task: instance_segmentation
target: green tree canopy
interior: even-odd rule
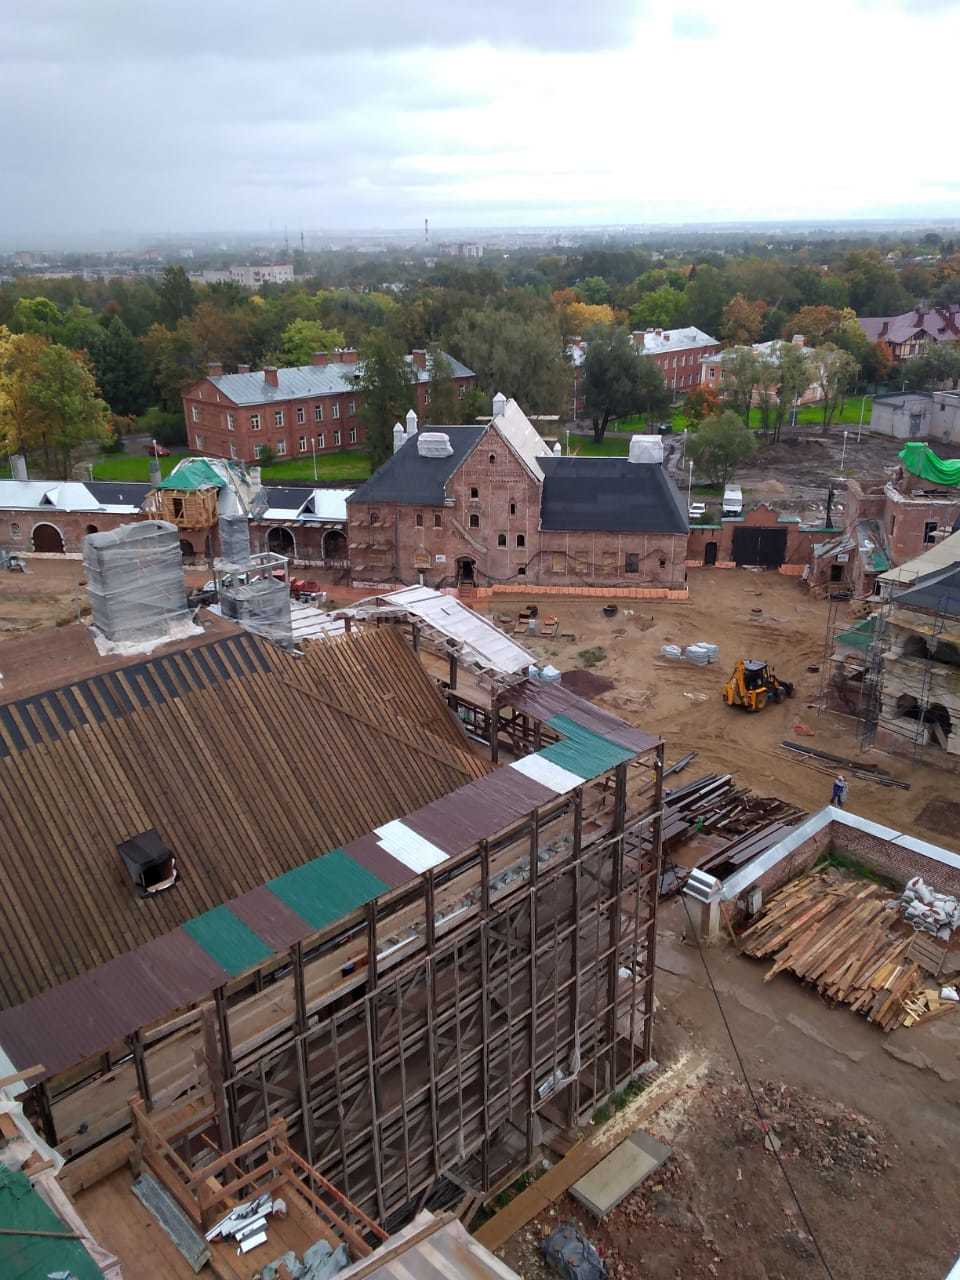
[[[686,454],[693,460],[696,469],[706,474],[711,482],[724,485],[734,476],[738,466],[750,458],[756,450],[756,440],[754,435],[745,425],[742,419],[733,410],[726,410],[719,414],[706,418],[689,441]]]
[[[429,404],[426,416],[429,422],[436,425],[457,424],[462,420],[462,409],[451,363],[437,343],[428,347],[427,366],[430,373]]]
[[[754,392],[760,379],[761,371],[761,358],[749,347],[742,346],[729,349],[723,353],[721,360],[723,377],[722,382],[724,397],[734,411],[744,420],[748,420]]]
[[[158,292],[161,317],[164,323],[171,327],[175,326],[180,320],[191,315],[197,302],[197,296],[192,284],[182,266],[168,266],[163,272]]]
[[[657,363],[640,355],[624,329],[595,332],[588,348],[583,367],[583,388],[587,410],[593,419],[594,436],[597,443],[602,440],[610,420],[643,412],[664,412],[669,407],[670,396]]]
[[[98,388],[114,413],[125,416],[142,414],[150,400],[150,382],[146,358],[142,344],[135,339],[120,317],[115,315],[109,322],[90,353]]]
[[[327,327],[318,320],[299,318],[290,322],[283,330],[280,349],[276,361],[284,366],[301,366],[311,364],[314,351],[330,351],[345,345],[344,333],[339,329]]]
[[[541,313],[528,319],[488,304],[484,309],[465,311],[451,331],[450,346],[454,354],[477,373],[479,384],[489,397],[499,391],[515,399],[527,413],[556,413],[566,406],[573,394],[573,373],[564,359],[559,322]]]
[[[403,423],[406,413],[413,407],[415,396],[414,387],[401,349],[383,330],[373,330],[360,348],[362,367],[358,388],[363,394],[361,418],[366,430],[366,444],[374,467],[380,466],[392,453],[392,429],[397,420]]]

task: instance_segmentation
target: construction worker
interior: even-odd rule
[[[832,805],[844,809],[847,795],[847,784],[845,779],[842,774],[838,774],[833,784],[831,801]]]

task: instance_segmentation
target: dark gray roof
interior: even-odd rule
[[[150,483],[134,482],[88,481],[84,484],[101,505],[126,505],[141,506],[146,496],[154,488]]]
[[[594,531],[687,534],[689,525],[687,511],[676,487],[661,465],[652,463],[632,463],[626,458],[575,457],[544,457],[540,462],[545,474],[541,503],[541,528],[546,531]]]
[[[449,426],[435,429],[445,432],[449,437],[453,451],[451,455],[442,458],[422,457],[418,451],[415,439],[407,440],[368,480],[352,492],[347,504],[390,502],[427,506],[441,506],[446,496],[444,486],[483,436],[487,427]]]
[[[899,607],[919,609],[953,618],[960,617],[960,563],[956,563],[948,567],[928,574],[916,580],[907,590],[897,593],[894,598],[894,603]]]
[[[345,393],[355,390],[362,370],[362,363],[333,362],[323,365],[308,365],[277,369],[278,386],[274,387],[266,382],[262,370],[213,376],[208,379],[220,392],[236,405],[251,405],[277,402],[329,394]],[[443,352],[452,367],[454,377],[474,376],[472,371],[449,354]],[[418,383],[429,381],[428,371],[415,368]],[[413,368],[411,360],[407,357],[408,369]]]

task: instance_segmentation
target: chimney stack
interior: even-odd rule
[[[248,374],[252,367],[248,364],[238,364],[237,369],[237,373],[242,374]]]
[[[792,345],[803,347],[805,344],[805,335],[801,334],[794,334],[792,337]]]
[[[393,452],[396,453],[404,443],[406,438],[403,426],[398,421],[393,428]]]
[[[427,354],[426,350],[420,349],[414,349],[411,353],[411,359],[414,366],[421,370],[426,370],[427,366]]]
[[[213,377],[217,377],[223,375],[223,364],[219,361],[208,362],[208,376]]]
[[[277,388],[279,384],[278,379],[278,371],[276,367],[268,366],[263,369],[265,383],[269,386]]]
[[[418,420],[416,412],[411,407],[406,416],[406,435],[408,439],[416,436],[418,432]]]
[[[553,452],[554,456],[562,456],[562,449],[561,445],[559,441],[554,443]]]
[[[316,351],[312,353],[312,364],[315,366],[325,366],[328,362],[328,353],[324,351]]]
[[[507,404],[507,399],[504,394],[499,392],[494,395],[492,402],[492,413],[495,418],[501,416],[505,411]]]
[[[17,481],[24,482],[28,481],[28,475],[26,459],[22,454],[15,454],[10,457],[11,470],[12,478]]]

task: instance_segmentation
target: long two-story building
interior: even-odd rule
[[[647,589],[660,595],[684,590],[688,522],[686,506],[662,464],[662,441],[643,437],[632,441],[630,458],[555,456],[514,401],[498,395],[493,400],[493,417],[486,426],[449,426],[437,431],[395,430],[395,454],[347,499],[349,556],[353,581],[368,585],[423,583],[438,588],[466,584],[517,589],[527,585],[565,590],[596,586]]]
[[[255,371],[241,364],[234,373],[225,373],[221,363],[210,363],[206,377],[186,388],[182,398],[188,445],[195,452],[251,463],[267,456],[287,458],[363,446],[364,429],[360,419],[362,367],[356,349],[316,352],[310,365],[281,368],[269,366]],[[417,410],[421,415],[429,413],[431,375],[428,352],[415,349],[406,358]],[[461,400],[476,381],[475,373],[446,353]]]

